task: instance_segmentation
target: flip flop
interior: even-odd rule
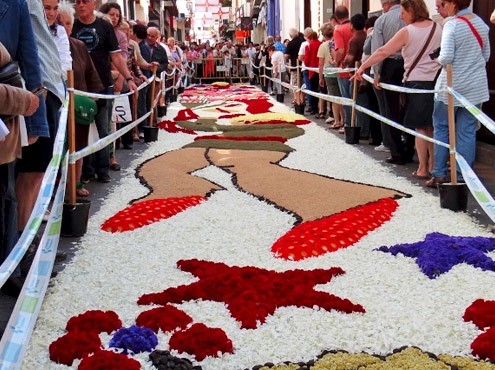
[[[423,176],[417,174],[417,171],[414,171],[411,175],[412,177],[417,179],[420,180],[425,180],[430,179],[431,176],[427,175]]]

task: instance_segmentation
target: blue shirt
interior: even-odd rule
[[[42,85],[41,70],[37,47],[33,30],[30,19],[28,6],[26,0],[0,0],[0,41],[6,48],[13,59],[19,62],[21,73],[25,81],[27,90],[34,90]],[[46,106],[41,98],[38,110],[31,116],[26,118],[26,126],[28,135],[32,136],[49,137],[49,130],[46,115]]]

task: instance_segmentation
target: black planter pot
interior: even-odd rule
[[[304,115],[305,105],[306,104],[295,104],[294,107],[296,113],[302,115]]]
[[[157,127],[144,126],[143,129],[144,136],[144,140],[146,143],[150,142],[154,142],[158,140],[158,134],[159,128]]]
[[[463,212],[467,210],[468,196],[469,191],[467,185],[464,183],[459,183],[455,184],[449,183],[445,183],[441,184],[436,184],[439,191],[440,199],[440,204],[441,208],[443,208],[458,212],[462,211]]]
[[[67,204],[63,204],[63,209],[61,229],[61,235],[65,237],[79,237],[84,235],[87,231],[87,227],[89,216],[91,201],[83,199],[77,199],[75,205]]]
[[[157,108],[157,113],[158,117],[162,117],[166,116],[167,112],[167,106],[165,105],[159,105]]]
[[[353,126],[355,127],[346,126],[345,128],[344,126],[345,134],[345,142],[348,144],[357,144],[359,143],[360,135],[360,131],[361,127],[359,127]]]
[[[283,93],[281,94],[277,94],[277,102],[279,102],[283,103],[284,101],[284,95]]]
[[[174,94],[170,95],[170,102],[176,102],[177,100],[177,94]]]

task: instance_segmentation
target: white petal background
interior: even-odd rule
[[[275,258],[269,250],[273,242],[290,229],[294,221],[293,217],[235,188],[228,174],[213,166],[197,171],[195,175],[209,179],[224,186],[226,190],[217,192],[205,202],[171,218],[125,234],[112,234],[99,230],[102,222],[148,191],[134,176],[135,168],[144,161],[168,151],[177,149],[193,140],[191,135],[160,132],[159,141],[151,144],[134,162],[106,199],[101,199],[102,209],[90,219],[87,234],[81,239],[76,256],[57,277],[56,285],[48,290],[22,369],[68,369],[49,361],[48,345],[63,334],[68,319],[89,310],[114,310],[127,326],[133,325],[138,314],[151,307],[137,305],[138,298],[145,293],[155,292],[196,281],[193,276],[176,268],[176,261],[183,259],[199,259],[276,270],[327,268],[338,265],[347,273],[316,289],[348,299],[365,307],[366,314],[348,314],[318,309],[283,307],[255,330],[240,329],[240,324],[233,319],[224,304],[215,302],[188,302],[178,305],[197,322],[223,329],[234,344],[235,353],[215,358],[208,358],[199,363],[205,370],[242,369],[266,362],[307,361],[325,349],[342,349],[347,351],[386,354],[398,347],[410,345],[438,354],[468,355],[470,351],[470,344],[479,333],[473,324],[462,321],[463,312],[476,298],[495,299],[495,273],[481,271],[467,265],[460,265],[433,281],[422,274],[413,259],[374,251],[378,246],[420,241],[431,231],[463,236],[493,236],[467,215],[439,208],[439,200],[405,179],[398,177],[377,162],[315,124],[304,125],[305,135],[292,139],[287,144],[296,150],[280,164],[288,167],[344,179],[392,188],[411,194],[413,198],[399,199],[399,208],[390,221],[347,249],[296,263]],[[135,356],[144,369],[152,369],[147,353]],[[167,349],[170,335],[161,333],[158,349]],[[175,102],[168,110],[172,118],[181,106]],[[286,107],[275,102],[277,111],[288,111]],[[104,334],[101,341],[107,346],[110,336]],[[182,357],[193,357],[173,352]]]

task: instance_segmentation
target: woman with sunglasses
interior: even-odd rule
[[[477,107],[481,109],[481,104],[489,100],[489,94],[486,67],[490,54],[489,28],[480,17],[472,13],[469,9],[471,0],[454,0],[450,1],[442,1],[441,6],[447,11],[449,18],[443,29],[440,52],[437,61],[443,67],[437,82],[433,115],[434,127],[434,139],[449,144],[448,113],[448,102],[446,65],[451,63],[453,74],[453,89]],[[456,150],[467,162],[472,167],[475,159],[477,120],[458,100],[454,98],[456,130]],[[447,183],[449,149],[442,146],[435,145],[435,157],[432,178],[425,183],[429,187],[436,187],[438,183]],[[461,171],[457,168],[459,182],[463,180]]]
[[[419,89],[430,90],[434,88],[436,76],[440,66],[428,56],[440,45],[442,31],[440,26],[430,19],[428,9],[423,0],[401,0],[401,17],[407,26],[399,30],[389,42],[377,50],[364,62],[356,73],[355,78],[360,81],[365,70],[400,50],[404,60],[404,73],[403,82],[406,87]],[[433,136],[433,124],[432,120],[433,106],[433,94],[409,94],[405,95],[403,125],[429,137]],[[415,179],[427,179],[433,166],[433,145],[423,139],[416,137],[414,142],[419,164],[417,170],[411,174]],[[404,164],[413,152],[411,142],[402,143],[400,133],[397,129],[398,135],[393,135],[393,143],[398,148],[397,152],[402,154],[400,158],[391,158],[396,161],[391,163]]]

